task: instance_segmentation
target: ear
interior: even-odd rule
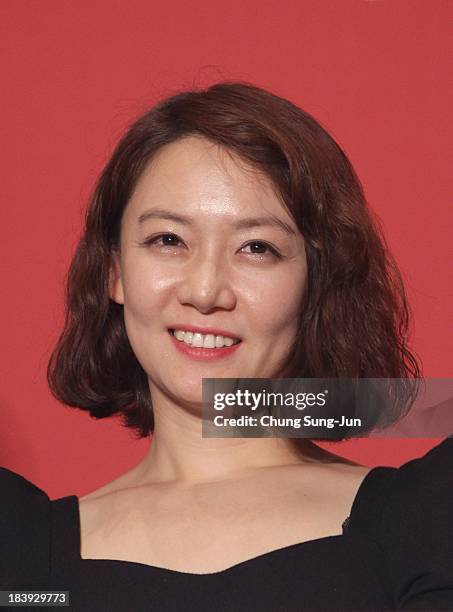
[[[115,302],[119,304],[124,304],[124,296],[119,255],[119,251],[113,250],[111,254],[109,276],[109,295],[111,299]]]

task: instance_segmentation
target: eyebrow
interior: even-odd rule
[[[236,229],[249,229],[254,227],[267,226],[271,226],[279,228],[289,235],[295,236],[296,232],[290,225],[283,220],[273,215],[265,216],[243,218],[232,223],[232,226]],[[139,216],[138,221],[139,226],[149,219],[164,219],[176,222],[186,226],[194,226],[194,221],[193,217],[177,214],[169,210],[160,208],[154,208],[144,212]]]

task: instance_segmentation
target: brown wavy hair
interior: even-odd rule
[[[305,240],[308,274],[296,341],[279,375],[288,378],[395,378],[411,380],[420,377],[420,365],[407,346],[409,311],[401,276],[387,247],[378,223],[367,205],[361,184],[351,164],[340,146],[310,114],[286,100],[251,84],[242,82],[220,82],[206,89],[180,92],[161,101],[132,124],[118,144],[99,178],[86,212],[85,226],[67,275],[65,324],[48,364],[47,377],[51,392],[62,403],[88,411],[95,419],[119,415],[124,425],[134,429],[138,438],[151,434],[154,425],[151,398],[146,374],[134,355],[126,333],[122,306],[109,298],[109,273],[112,250],[119,248],[121,219],[135,186],[145,167],[161,147],[189,135],[200,135],[222,146],[263,172],[272,180]],[[405,390],[406,400],[413,392],[409,384]]]

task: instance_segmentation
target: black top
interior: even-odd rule
[[[453,439],[447,439],[423,456],[398,467],[375,467],[365,477],[354,500],[349,517],[343,525],[343,534],[295,544],[260,555],[222,571],[209,574],[191,574],[129,561],[81,559],[78,498],[74,495],[50,501],[45,492],[14,472],[0,467],[0,590],[64,590],[70,592],[70,609],[82,612],[169,611],[285,612],[323,610],[453,610]]]

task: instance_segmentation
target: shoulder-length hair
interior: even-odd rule
[[[84,230],[68,272],[66,287],[66,313],[64,327],[49,360],[47,375],[51,393],[64,404],[86,410],[97,419],[119,414],[124,425],[135,430],[138,438],[151,434],[154,425],[151,398],[146,374],[134,355],[126,333],[122,306],[109,298],[109,273],[112,251],[119,248],[121,219],[135,186],[145,167],[161,147],[189,135],[198,135],[222,146],[266,174],[273,182],[304,238],[308,267],[308,277],[294,346],[280,375],[289,378],[417,378],[420,374],[417,360],[407,347],[409,311],[401,277],[376,221],[366,203],[361,183],[341,147],[311,115],[288,101],[253,85],[241,82],[221,82],[203,90],[181,92],[161,101],[132,124],[120,141],[100,176],[87,209]]]

